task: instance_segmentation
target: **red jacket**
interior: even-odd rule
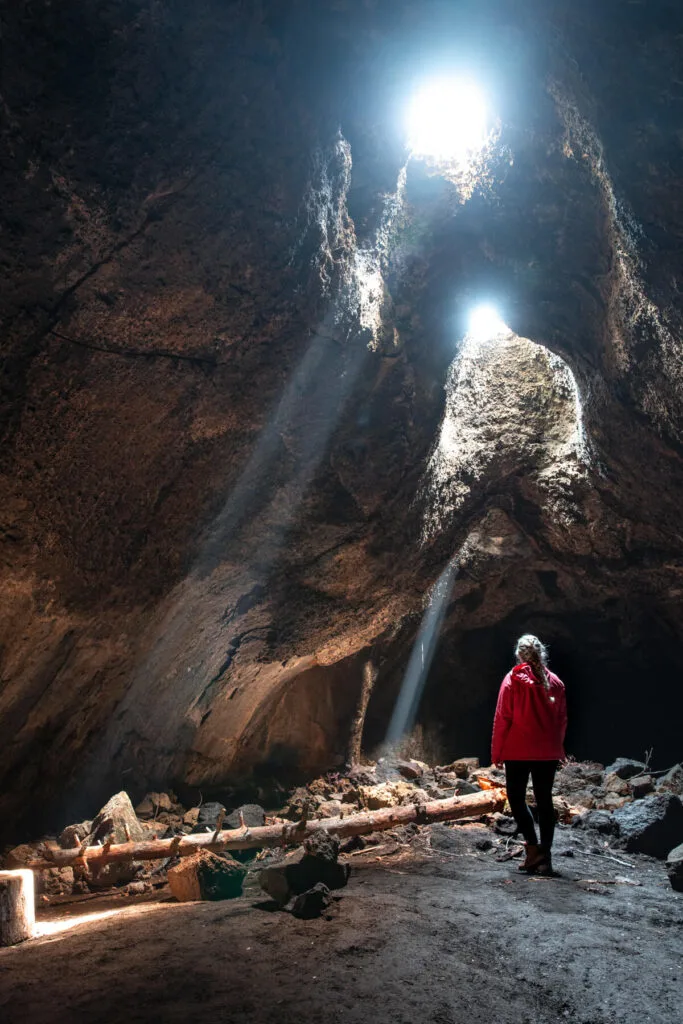
[[[556,675],[548,671],[550,686],[549,691],[536,678],[529,664],[523,663],[518,665],[506,676],[501,685],[494,721],[492,744],[492,764],[510,760],[559,760],[565,757],[563,746],[567,722],[566,699],[564,685]]]

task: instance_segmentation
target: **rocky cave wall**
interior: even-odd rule
[[[458,557],[459,571],[420,714],[423,730],[445,754],[485,753],[492,702],[516,632],[532,626],[548,638],[575,700],[571,751],[596,758],[653,747],[656,760],[680,758],[681,532],[680,178],[683,71],[676,39],[683,27],[676,5],[513,3],[168,3],[145,0],[52,4],[2,6],[2,327],[0,817],[8,834],[19,834],[28,793],[41,797],[46,826],[96,802],[111,788],[175,783],[216,791],[256,775],[320,771],[339,764],[365,658],[381,670],[368,716],[367,749],[380,745],[429,590],[448,560]],[[399,125],[401,104],[434,55],[473,62],[491,84],[501,125],[485,174],[466,201],[449,178],[411,161],[403,193],[392,199],[407,155]],[[482,293],[501,297],[512,336],[492,351],[460,347],[466,310]]]

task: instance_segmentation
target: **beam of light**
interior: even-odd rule
[[[222,622],[214,620],[213,586],[198,588],[198,582],[210,577],[221,565],[248,566],[254,572],[249,584],[266,592],[281,563],[281,555],[313,477],[324,458],[347,402],[371,354],[363,336],[368,331],[364,320],[381,301],[380,279],[370,259],[362,268],[369,277],[357,279],[358,264],[315,331],[299,363],[287,381],[279,401],[265,425],[243,469],[198,546],[195,562],[151,629],[147,654],[140,662],[103,740],[93,752],[89,774],[93,784],[102,779],[136,773],[122,782],[142,781],[151,788],[154,779],[172,776],[187,753],[186,737],[193,736],[226,686],[236,650]],[[399,173],[396,192],[385,197],[385,206],[373,249],[379,262],[404,199],[405,167]],[[244,554],[255,519],[261,522],[259,550]],[[287,479],[283,473],[282,462],[290,450],[296,468]],[[226,586],[217,574],[215,593]],[[268,628],[264,628],[254,639],[262,639]],[[198,593],[206,598],[206,604],[197,601]],[[204,633],[209,640],[197,641]]]
[[[427,82],[416,94],[409,106],[407,114],[408,145],[413,156],[458,163],[482,149],[487,139],[489,118],[486,99],[478,86],[469,80],[457,77],[440,77]]]
[[[52,937],[80,926],[89,924],[109,918],[122,913],[129,908],[123,907],[105,911],[95,912],[80,915],[40,921],[35,928],[34,938]]]
[[[477,342],[482,342],[508,336],[512,333],[510,329],[503,321],[495,307],[487,304],[483,304],[476,307],[471,311],[468,322],[467,338]]]
[[[429,671],[438,642],[442,625],[458,570],[457,562],[454,560],[449,563],[433,586],[411,654],[398,697],[389,725],[385,742],[390,746],[399,742],[413,727]]]

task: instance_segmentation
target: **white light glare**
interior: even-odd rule
[[[482,305],[475,308],[470,315],[467,336],[475,341],[484,341],[511,334],[510,328],[502,320],[494,307],[487,305]]]
[[[415,96],[408,110],[408,144],[413,155],[432,158],[445,161],[462,161],[470,154],[483,148],[487,135],[487,106],[484,96],[475,84],[465,79],[448,77],[433,80],[425,85]]]

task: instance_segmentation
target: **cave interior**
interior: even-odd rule
[[[683,757],[682,328],[683,166],[683,12],[678,4],[542,0],[445,3],[202,0],[199,4],[122,0],[2,5],[0,484],[0,824],[7,843],[93,813],[112,792],[169,788],[228,799],[340,770],[366,662],[378,669],[364,732],[364,755],[378,757],[424,620],[438,600],[438,619],[405,738],[413,754],[440,764],[471,754],[488,763],[492,713],[518,634],[535,632],[549,645],[551,665],[567,684],[570,722],[566,750],[580,761],[649,754],[660,769]],[[466,149],[426,151],[433,108],[419,114],[411,144],[405,112],[424,82],[449,83],[454,72],[481,87],[487,123]],[[477,114],[476,99],[455,96],[435,130],[441,143],[463,113]]]

